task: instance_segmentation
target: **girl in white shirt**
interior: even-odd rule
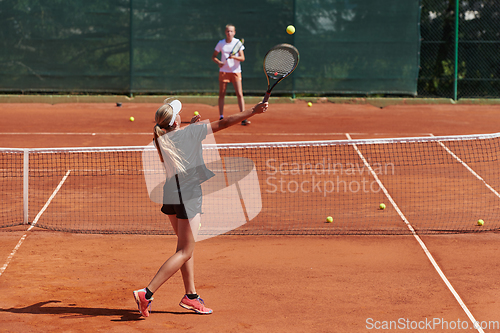
[[[216,46],[211,59],[219,66],[219,98],[218,100],[220,119],[223,119],[224,115],[224,101],[227,89],[227,85],[230,81],[233,85],[238,102],[240,112],[243,112],[245,108],[245,104],[243,96],[241,68],[241,62],[245,61],[244,49],[244,45],[236,55],[230,55],[233,48],[240,40],[234,37],[235,33],[235,26],[231,24],[227,24],[225,30],[226,38],[219,41]],[[247,120],[242,121],[242,125],[246,125],[251,122]],[[216,58],[220,52],[221,54],[221,59]]]

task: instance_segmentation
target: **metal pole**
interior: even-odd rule
[[[23,166],[23,223],[25,224],[29,224],[28,216],[29,202],[29,149],[24,149]]]
[[[129,20],[129,97],[133,97],[132,86],[133,88],[133,34],[133,0],[130,0],[130,4],[129,9],[130,7]]]
[[[295,27],[296,21],[297,23],[296,17],[297,5],[297,1],[295,0],[293,2],[293,23],[292,23]],[[296,83],[295,85],[296,80],[296,76],[295,74],[292,78],[292,99],[294,99],[296,98],[295,89]],[[295,32],[292,36],[293,43],[295,46],[295,37],[296,33]]]
[[[455,52],[454,67],[454,100],[457,101],[458,97],[458,51],[459,35],[458,37],[459,29],[459,0],[456,0],[455,17],[455,47],[454,54]]]

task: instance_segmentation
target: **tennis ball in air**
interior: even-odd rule
[[[197,112],[196,110],[194,113],[195,116],[198,116],[199,114],[198,110]]]
[[[333,222],[333,218],[330,216],[329,215],[326,219],[327,224],[328,223],[332,223]]]
[[[135,119],[134,117],[130,117],[129,119],[132,123]]]
[[[381,203],[379,206],[380,209],[383,210],[387,207],[386,206],[384,203]]]
[[[307,103],[308,107],[312,107],[312,102],[309,102]]]
[[[295,33],[295,27],[293,25],[289,25],[286,29],[286,32],[291,35]]]
[[[484,221],[481,219],[479,219],[477,223],[478,226],[483,226],[484,225]]]

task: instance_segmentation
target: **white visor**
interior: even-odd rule
[[[169,126],[172,126],[174,123],[177,116],[180,112],[182,108],[182,104],[179,100],[175,100],[169,103],[168,104],[172,107],[173,111],[173,115],[171,120],[169,124]]]

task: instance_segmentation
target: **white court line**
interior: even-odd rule
[[[20,247],[27,236],[27,233],[25,233],[21,238],[13,250],[8,257],[6,262],[4,264],[0,269],[0,277],[6,269],[17,251]]]
[[[486,187],[492,191],[496,196],[500,198],[500,194],[492,187],[487,183],[485,181],[482,177],[478,174],[466,163],[462,160],[455,154],[445,145],[440,141],[437,142],[453,157],[460,163],[471,173],[477,178],[484,183]],[[430,136],[434,136],[431,132]]]
[[[8,257],[5,263],[0,269],[0,278],[4,271],[6,270],[12,259],[25,240],[28,234],[36,224],[43,213],[47,208],[57,193],[58,192],[69,175],[71,171],[69,169],[58,185],[52,194],[36,217],[31,225],[24,234]]]
[[[372,168],[358,148],[356,144],[353,144],[354,149],[358,154],[367,168],[368,168],[380,187],[399,215],[405,223],[414,237],[420,245],[426,255],[433,266],[448,288],[469,318],[472,323],[474,328],[476,328],[479,333],[484,333],[483,329],[476,324],[478,323],[447,278],[420,237],[416,233],[414,229],[410,223],[399,208],[396,203],[391,196]],[[348,140],[352,140],[351,136],[346,132],[345,134]]]

